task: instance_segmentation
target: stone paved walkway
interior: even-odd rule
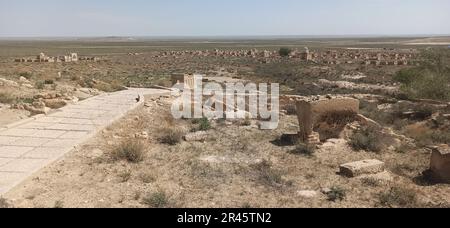
[[[123,116],[143,103],[144,95],[167,95],[170,93],[166,90],[148,89],[131,89],[114,93],[105,94],[82,101],[76,104],[67,106],[53,113],[46,116],[37,116],[25,121],[11,125],[7,128],[0,128],[0,195],[7,192],[33,174],[49,164],[59,159],[65,154],[70,151],[76,146],[84,142]],[[141,102],[135,102],[139,94],[141,97]]]

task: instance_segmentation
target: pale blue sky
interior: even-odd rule
[[[450,34],[450,0],[303,0],[70,0],[0,0],[0,36],[139,36],[210,36],[261,35],[383,35],[428,34]]]

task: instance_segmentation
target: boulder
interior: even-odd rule
[[[313,191],[303,190],[304,191],[299,191],[298,190],[297,195],[303,198],[308,198],[306,199],[312,198],[316,198],[318,196],[318,192],[317,191]]]
[[[190,133],[185,136],[184,137],[185,141],[189,142],[198,141],[206,141],[206,140],[208,136],[207,132],[203,131],[199,131],[199,132]]]
[[[19,78],[19,81],[23,84],[29,84],[30,82],[28,79],[22,76]]]
[[[54,109],[58,109],[63,107],[67,105],[67,102],[65,100],[59,99],[47,99],[42,101],[44,102],[44,103],[46,107],[48,107]]]
[[[345,176],[350,177],[357,177],[366,174],[375,174],[383,172],[385,167],[385,163],[378,160],[362,160],[364,161],[360,161],[344,164],[340,166],[340,173]]]

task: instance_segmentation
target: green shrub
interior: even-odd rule
[[[205,117],[204,117],[200,119],[195,119],[191,122],[194,124],[199,125],[195,127],[190,131],[194,132],[199,131],[205,131],[210,130],[212,126],[211,125],[210,121]]]
[[[380,134],[376,131],[378,130],[368,127],[364,127],[351,136],[349,144],[353,149],[358,151],[361,150],[369,151],[374,152],[380,152],[383,148],[383,143]]]
[[[326,193],[328,201],[336,202],[337,201],[341,201],[345,199],[346,195],[346,190],[340,187],[332,187],[330,191]]]
[[[137,163],[143,161],[145,156],[145,150],[144,146],[141,142],[137,141],[124,141],[116,148],[115,148],[111,154],[112,158],[117,161],[118,160],[126,160],[129,162],[133,163]]]
[[[288,57],[292,52],[292,50],[288,48],[284,47],[282,48],[280,48],[279,51],[279,55],[283,57]]]
[[[393,80],[402,83],[401,90],[408,98],[419,99],[448,100],[450,100],[450,87],[449,83],[450,79],[450,68],[445,64],[449,61],[450,51],[431,50],[433,51],[425,51],[422,55],[422,59],[419,67],[401,70],[394,76]]]
[[[153,208],[163,208],[168,206],[169,202],[169,198],[166,193],[162,191],[160,191],[153,193],[149,194],[143,198],[143,203]]]
[[[397,72],[393,78],[394,81],[407,85],[409,85],[413,82],[420,78],[422,73],[419,69],[415,68],[411,68],[407,69],[404,69]]]
[[[169,145],[173,146],[181,142],[182,140],[183,134],[181,131],[171,128],[163,131],[163,135],[159,138],[160,143]]]

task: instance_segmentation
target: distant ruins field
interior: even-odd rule
[[[38,172],[0,198],[0,207],[450,207],[450,37],[372,38],[303,38],[177,39],[173,40],[111,37],[58,40],[0,40],[0,133],[16,123],[38,115],[47,115],[90,98],[132,88],[169,88],[195,74],[205,75],[206,80],[220,83],[233,82],[279,83],[281,117],[278,130],[260,130],[261,118],[257,116],[235,121],[220,119],[173,119],[169,111],[175,96],[146,97],[141,106],[59,160]],[[0,140],[0,147],[8,145]],[[0,171],[2,154],[0,150]]]

